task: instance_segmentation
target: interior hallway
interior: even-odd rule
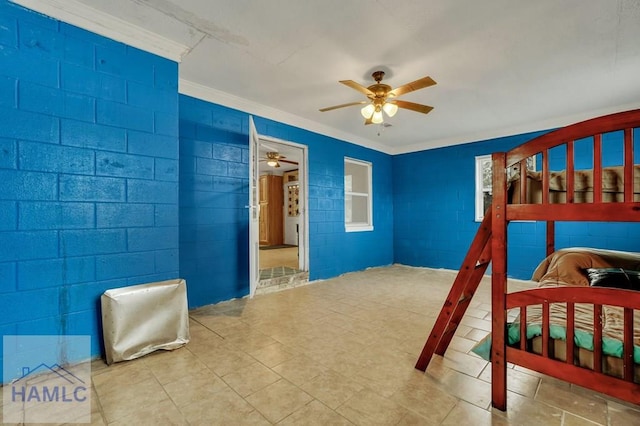
[[[490,408],[490,365],[469,351],[473,344],[485,336],[489,329],[489,279],[485,278],[445,357],[435,357],[425,374],[414,369],[414,364],[455,276],[452,271],[395,266],[359,272],[289,290],[226,302],[191,311],[191,343],[170,353],[161,351],[136,360],[107,366],[101,361],[93,361],[93,401],[92,425],[157,425],[180,424],[205,425],[518,425],[636,425],[640,419],[640,407],[612,400],[607,397],[518,367],[509,369],[508,411],[504,413]]]
[[[261,248],[259,251],[260,261],[260,270],[265,269],[282,266],[297,269],[298,267],[298,249],[297,245],[292,247],[286,247],[274,249],[265,249]]]

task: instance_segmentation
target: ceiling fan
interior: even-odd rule
[[[294,161],[290,161],[285,159],[286,157],[282,155],[277,152],[265,152],[265,158],[259,161],[266,161],[266,164],[271,167],[277,168],[281,167],[279,162],[292,164],[297,165],[298,163]]]
[[[343,80],[339,82],[360,92],[366,95],[369,100],[348,103],[320,109],[323,112],[345,107],[364,104],[368,104],[361,109],[361,113],[365,120],[365,125],[372,124],[378,124],[383,122],[383,111],[390,117],[394,116],[399,108],[407,109],[425,114],[429,113],[434,107],[396,99],[394,99],[404,94],[431,86],[436,84],[435,80],[428,76],[406,84],[393,89],[388,85],[381,82],[385,74],[383,71],[374,71],[372,76],[376,83],[366,88],[353,80]]]

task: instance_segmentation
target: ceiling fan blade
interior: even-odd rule
[[[414,91],[431,86],[437,84],[432,78],[428,76],[417,80],[398,87],[390,91],[388,95],[390,96],[397,97],[410,92]]]
[[[425,114],[429,113],[433,108],[433,107],[425,105],[415,103],[401,100],[395,100],[390,102],[397,105],[400,108],[408,109],[413,111],[418,112]]]
[[[280,159],[279,161],[283,163],[286,163],[298,165],[298,162],[288,160],[284,160]]]
[[[375,97],[375,94],[370,90],[366,87],[354,81],[350,80],[343,80],[339,82],[366,95],[369,96]]]
[[[344,104],[328,107],[319,109],[319,111],[324,112],[340,108],[357,105],[368,103],[370,101],[359,101],[357,102],[352,102]]]

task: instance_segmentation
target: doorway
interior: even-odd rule
[[[251,247],[259,247],[254,251],[256,259],[250,260],[252,264],[257,265],[256,292],[262,293],[290,287],[308,282],[308,224],[306,212],[307,200],[307,176],[306,172],[307,156],[307,147],[302,145],[257,134],[255,141],[256,180],[257,222],[257,232],[252,233]]]

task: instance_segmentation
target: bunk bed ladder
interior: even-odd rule
[[[455,332],[470,303],[471,299],[475,292],[491,260],[491,234],[492,230],[491,219],[491,207],[489,207],[457,275],[451,289],[415,366],[417,370],[425,371],[434,353],[443,356]]]

